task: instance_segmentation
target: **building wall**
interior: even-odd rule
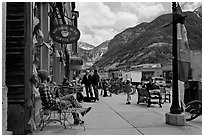
[[[5,83],[5,67],[6,55],[5,57],[6,49],[6,4],[4,1],[2,4],[2,23],[3,21],[2,26],[2,131],[3,135],[6,130],[7,126],[7,89]]]
[[[122,71],[122,75],[123,81],[126,81],[131,79],[131,71]]]
[[[202,51],[193,51],[191,63],[192,75],[192,79],[196,81],[201,81],[202,79]]]
[[[190,68],[192,69],[192,80],[197,81],[201,81],[202,79],[202,51],[200,50],[194,50],[193,52],[192,50],[191,60],[191,64]],[[165,64],[162,68],[163,71],[172,71],[172,63],[168,63],[170,64]]]
[[[41,12],[41,30],[44,36],[44,40],[45,42],[49,42],[49,33],[50,27],[49,22],[50,24],[49,19],[49,18],[48,14],[49,10],[48,6],[49,7],[47,2],[42,2],[41,5],[41,10],[40,8]],[[42,46],[41,49],[41,69],[43,69],[49,71],[50,67],[50,63],[49,50],[46,46]]]
[[[6,58],[6,4],[4,1],[2,4],[2,135],[8,135],[13,133],[8,131],[7,130],[7,113],[8,109],[7,102],[7,94],[8,90],[6,85],[5,82],[5,74],[6,70],[5,66]]]

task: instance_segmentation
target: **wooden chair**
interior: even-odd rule
[[[149,91],[144,88],[137,88],[138,94],[138,100],[137,104],[141,103],[145,103],[143,102],[147,103],[147,107],[150,107],[151,104],[157,104],[161,107],[162,107],[161,103],[161,99],[159,95],[157,94],[150,93]]]
[[[162,100],[163,98],[164,102],[167,102],[168,99],[169,103],[171,102],[171,95],[170,91],[167,91],[165,87],[160,87],[160,93],[162,96]]]

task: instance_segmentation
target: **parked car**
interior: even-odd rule
[[[153,77],[153,82],[158,86],[166,87],[166,83],[163,77]]]

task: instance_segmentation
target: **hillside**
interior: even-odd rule
[[[94,48],[91,52],[91,53],[93,56],[92,61],[93,59],[93,63],[94,63],[100,60],[104,54],[108,51],[108,46],[110,41],[108,40],[102,43],[98,46]]]
[[[172,57],[172,25],[170,24],[172,21],[172,14],[165,14],[160,16],[151,22],[147,23],[147,22],[143,23],[131,28],[129,28],[118,34],[109,42],[108,47],[108,51],[104,54],[102,58],[93,65],[101,69],[106,69],[104,70],[119,68],[127,68],[134,65],[146,63],[161,63],[165,61],[171,61]],[[192,50],[202,50],[202,21],[197,15],[192,12],[186,12],[183,14],[187,15],[186,21],[185,25],[187,30],[189,45]]]
[[[84,64],[83,68],[86,69],[92,67],[92,65],[96,62],[101,59],[101,58],[108,50],[108,48],[109,40],[107,40],[96,47],[90,44],[83,42],[78,42],[78,48],[79,46],[78,51],[79,55],[83,60]]]

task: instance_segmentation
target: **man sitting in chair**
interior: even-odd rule
[[[146,84],[146,89],[149,90],[159,89],[159,88],[154,82],[153,84],[153,79],[151,78],[149,78],[149,83]]]
[[[41,98],[41,101],[42,99],[44,103],[43,105],[44,107],[48,107],[49,109],[49,106],[54,104],[55,105],[59,105],[60,103],[65,106],[70,106],[70,105],[75,108],[80,108],[76,110],[83,116],[88,113],[91,109],[91,107],[85,108],[82,107],[82,106],[75,98],[72,94],[67,95],[62,97],[56,98],[54,98],[52,93],[51,92],[50,88],[48,84],[49,79],[49,75],[48,71],[44,70],[40,70],[38,73],[38,77],[40,78],[41,82],[39,85],[39,90]],[[74,120],[74,124],[81,124],[85,122],[81,120],[78,113],[72,113]]]
[[[154,82],[153,84],[153,79],[151,78],[149,78],[149,83],[146,84],[146,89],[151,93],[158,95],[160,99],[159,100],[162,104],[161,99],[162,101],[162,97],[160,93],[159,86],[157,86]]]

